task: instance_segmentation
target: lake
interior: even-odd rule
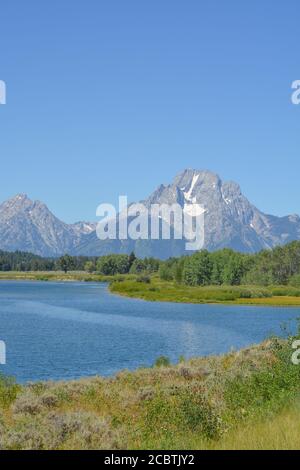
[[[148,302],[111,295],[105,283],[58,283],[11,281],[0,281],[0,340],[6,341],[7,355],[7,364],[0,366],[0,371],[6,374],[15,376],[18,382],[52,379],[68,379],[96,375],[111,375],[122,369],[134,369],[139,367],[152,365],[158,356],[163,355],[168,356],[172,362],[177,362],[180,356],[188,357],[223,353],[232,349],[237,349],[261,341],[270,335],[280,333],[283,323],[293,324],[300,315],[300,308],[178,304]]]

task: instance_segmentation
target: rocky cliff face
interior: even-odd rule
[[[263,213],[248,201],[241,191],[239,185],[233,182],[224,182],[213,172],[188,169],[178,175],[171,184],[159,186],[143,203],[147,208],[152,204],[169,204],[178,203],[185,210],[193,203],[201,204],[205,210],[205,249],[214,250],[226,247],[245,252],[254,252],[300,239],[300,218],[296,215],[277,217]],[[79,255],[101,255],[111,253],[128,253],[134,250],[139,257],[152,256],[163,258],[185,254],[185,240],[99,240],[95,233],[96,224],[83,222],[70,225],[64,223],[55,217],[44,204],[38,201],[32,201],[25,195],[21,194],[0,205],[0,249],[11,251],[17,250],[28,251],[44,256],[57,256],[66,252]]]
[[[223,182],[218,175],[208,171],[202,171],[187,169],[178,175],[170,185],[160,185],[143,203],[148,207],[152,204],[168,204],[179,203],[183,209],[193,203],[201,204],[205,210],[205,240],[204,247],[211,251],[226,247],[245,252],[254,252],[290,242],[290,241],[300,239],[300,219],[298,215],[287,216],[282,218],[264,214],[248,201],[241,191],[239,185],[233,182]],[[110,252],[122,253],[134,250],[138,256],[156,256],[162,258],[166,258],[170,256],[177,256],[185,253],[185,242],[178,240],[167,241],[163,240],[153,241],[140,240],[136,241],[99,241],[94,232],[85,239],[84,246],[78,246],[77,253],[81,250],[90,255],[95,254],[101,255]]]
[[[88,230],[87,225],[81,223],[73,225],[66,224],[54,216],[49,210],[46,205],[39,201],[32,201],[24,194],[20,194],[0,205],[0,249],[10,251],[20,250],[34,253],[43,256],[56,256],[68,252],[73,252],[76,247],[82,242],[84,235],[94,229],[95,225]]]

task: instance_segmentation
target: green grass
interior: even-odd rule
[[[43,271],[34,272],[36,271],[26,272],[9,271],[1,272],[0,270],[0,280],[25,280],[48,281],[60,281],[65,282],[70,281],[99,282],[110,282],[114,280],[130,279],[134,279],[136,276],[125,275],[111,276],[107,276],[99,274],[92,273],[88,273],[84,271],[70,271],[66,273],[62,271]]]
[[[0,280],[28,280],[65,282],[69,281],[86,282],[108,282],[112,293],[134,298],[138,298],[150,301],[161,301],[191,303],[218,303],[239,304],[258,305],[281,306],[300,306],[300,289],[289,286],[272,286],[268,287],[250,286],[217,286],[193,287],[187,286],[170,281],[163,281],[156,275],[149,276],[143,283],[143,276],[138,276],[129,274],[125,275],[106,276],[94,273],[89,273],[82,271],[72,271],[65,273],[61,271],[49,272],[0,272]]]
[[[173,281],[162,281],[158,277],[153,276],[150,283],[137,282],[133,279],[120,282],[112,282],[110,285],[111,292],[117,294],[150,301],[161,301],[191,303],[217,303],[267,305],[300,306],[300,290],[298,289],[286,286],[269,287],[249,286],[218,286],[192,287],[174,283]]]
[[[273,339],[260,345],[225,355],[206,358],[197,358],[186,361],[181,360],[177,365],[169,365],[166,358],[158,360],[155,367],[132,372],[122,371],[113,378],[96,377],[77,381],[37,383],[24,386],[16,385],[4,379],[0,379],[0,449],[203,449],[292,449],[300,447],[300,407],[299,403],[300,381],[300,366],[291,365],[291,340],[281,341]]]

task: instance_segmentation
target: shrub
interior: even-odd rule
[[[297,287],[289,286],[291,287],[287,286],[280,287],[272,287],[271,289],[272,295],[277,296],[288,296],[299,297],[300,295],[300,289],[295,288]]]
[[[20,386],[18,386],[12,378],[1,375],[0,376],[0,404],[4,407],[8,407],[16,398],[20,390]]]
[[[221,435],[223,426],[222,421],[217,411],[208,401],[203,395],[194,391],[188,391],[183,396],[180,402],[179,410],[183,416],[183,421],[189,430],[199,432],[209,439],[216,439]]]
[[[159,269],[159,275],[160,279],[166,281],[170,281],[174,279],[173,270],[164,263],[161,263]]]
[[[151,278],[149,276],[145,275],[141,275],[137,277],[136,281],[142,283],[150,284],[151,282]]]
[[[130,267],[129,256],[122,254],[113,254],[100,257],[97,262],[97,271],[104,275],[108,275],[125,274],[129,272]]]
[[[299,393],[300,373],[300,368],[293,365],[291,361],[291,351],[290,340],[282,345],[277,341],[273,341],[273,352],[275,356],[274,364],[270,367],[267,363],[262,369],[254,370],[251,375],[246,375],[242,378],[241,374],[227,381],[225,385],[225,401],[235,420],[236,419],[249,415],[261,414],[264,410],[279,409],[286,405],[289,401]]]
[[[120,449],[122,446],[118,433],[112,430],[111,426],[109,421],[99,417],[93,413],[80,411],[81,412],[70,412],[58,414],[51,413],[45,416],[31,417],[29,421],[25,419],[20,420],[16,427],[3,433],[0,438],[0,448],[4,449],[46,450],[63,449],[65,445],[69,448],[74,449]]]
[[[154,367],[166,367],[170,365],[170,361],[168,357],[162,355],[157,358],[154,365],[156,366]]]
[[[18,397],[13,405],[12,409],[15,414],[27,414],[31,415],[38,414],[42,409],[42,404],[38,396],[37,396],[32,392],[29,390],[27,390]]]
[[[289,281],[289,285],[293,287],[300,288],[300,274],[296,274],[291,277],[290,277]]]

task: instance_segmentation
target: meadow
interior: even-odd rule
[[[204,449],[299,449],[300,435],[300,367],[291,363],[291,339],[281,340],[273,338],[262,344],[224,355],[204,358],[196,358],[186,361],[182,358],[178,364],[171,365],[165,357],[159,358],[153,367],[130,372],[125,370],[110,378],[95,377],[66,382],[40,382],[21,386],[2,376],[0,382],[0,449]]]
[[[295,287],[287,286],[272,286],[264,287],[249,285],[251,286],[188,286],[171,281],[163,281],[158,276],[154,275],[146,279],[129,279],[123,278],[113,279],[110,284],[110,290],[112,293],[122,295],[133,298],[139,298],[144,300],[153,301],[181,302],[188,303],[208,303],[239,304],[281,306],[300,306],[300,289]]]
[[[68,282],[66,281],[75,282],[111,282],[119,278],[119,276],[108,276],[100,274],[94,273],[89,273],[85,271],[67,271],[69,272],[58,271],[0,271],[0,280],[14,280],[43,281]],[[135,275],[128,275],[123,276],[123,280],[130,280],[135,279]]]

